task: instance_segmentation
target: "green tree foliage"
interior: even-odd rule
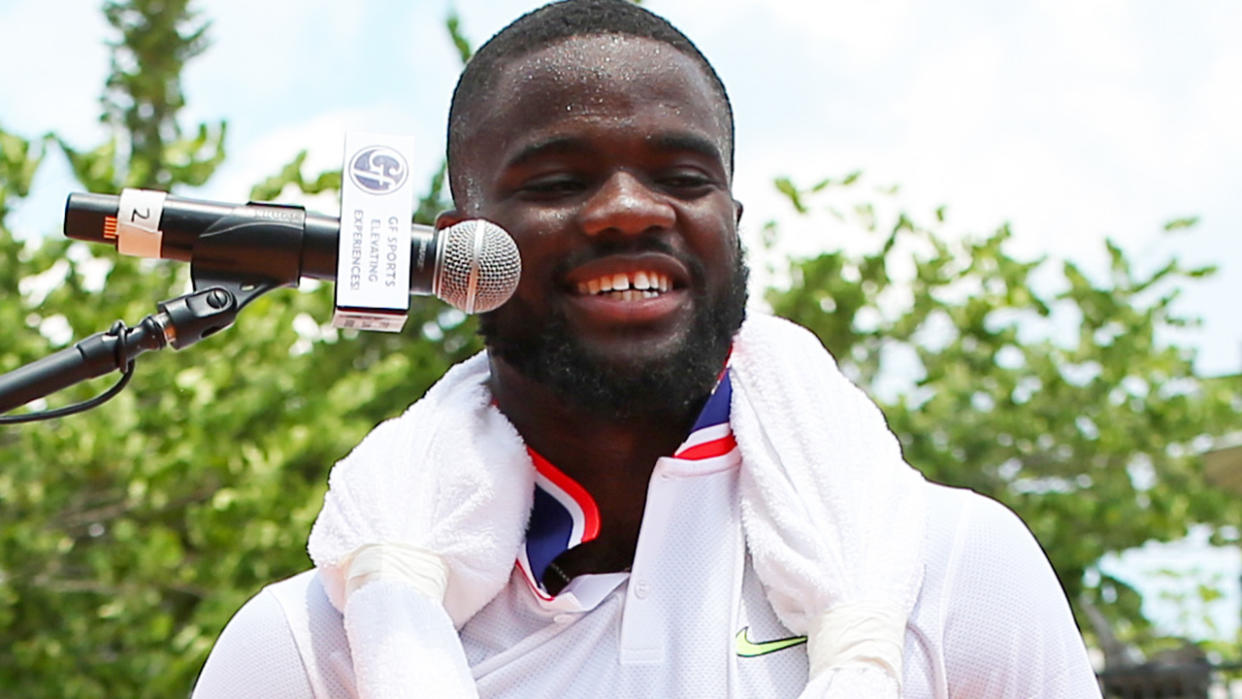
[[[325,325],[332,314],[332,286],[319,284],[299,292],[281,289],[251,303],[234,327],[179,354],[170,350],[141,356],[131,386],[102,408],[52,422],[0,428],[0,648],[0,696],[47,697],[178,696],[187,693],[214,639],[233,612],[264,584],[309,567],[305,538],[322,502],[328,469],[380,420],[398,414],[448,367],[480,347],[471,322],[436,301],[414,299],[405,332],[397,334],[339,332]],[[105,6],[108,19],[119,35],[103,102],[111,136],[97,148],[79,149],[58,141],[84,189],[112,193],[130,185],[173,190],[204,183],[223,158],[224,125],[199,125],[186,137],[176,118],[183,104],[178,73],[207,43],[206,27],[180,2],[135,0]],[[123,319],[131,324],[155,311],[155,303],[188,292],[188,266],[126,258],[104,248],[57,239],[17,242],[0,220],[0,290],[0,319],[10,331],[0,336],[0,372],[9,371]],[[0,131],[0,215],[26,195],[45,144]],[[299,158],[255,190],[271,198],[288,185],[308,190],[337,188],[339,172],[304,179]],[[50,397],[53,407],[96,395],[117,379],[115,373]],[[419,207],[422,220],[439,205],[437,185]]]
[[[93,150],[82,152],[61,141],[62,147],[79,181],[95,192],[117,192],[123,187],[152,188],[168,191],[177,185],[202,185],[224,158],[225,124],[199,124],[193,137],[185,137],[175,115],[186,105],[179,80],[185,63],[206,49],[208,24],[187,8],[190,0],[130,0],[105,2],[103,11],[110,25],[120,34],[120,39],[111,43],[111,68],[102,102],[101,120],[110,125],[112,138]]]
[[[211,644],[231,614],[264,584],[308,567],[304,541],[325,491],[327,470],[378,421],[398,413],[453,363],[479,348],[471,321],[435,302],[415,299],[405,333],[341,333],[325,325],[333,310],[330,285],[311,286],[300,292],[281,289],[251,304],[233,328],[188,350],[143,355],[131,386],[102,408],[58,421],[0,429],[0,695],[30,697],[176,696],[187,692]],[[1176,539],[1190,523],[1238,524],[1238,514],[1202,483],[1195,457],[1198,438],[1217,433],[1239,407],[1237,385],[1198,381],[1185,351],[1160,342],[1162,329],[1181,323],[1169,306],[1178,284],[1204,272],[1174,265],[1141,274],[1114,248],[1111,276],[1101,283],[1070,264],[1062,269],[1063,288],[1052,296],[1036,293],[1031,277],[1047,265],[1015,260],[1005,252],[1006,228],[983,241],[955,244],[901,214],[884,224],[877,209],[862,204],[848,214],[854,235],[875,243],[866,253],[835,252],[800,260],[789,268],[793,284],[768,296],[776,310],[813,328],[863,383],[874,387],[903,363],[917,367],[918,380],[883,403],[911,461],[935,478],[992,493],[1018,510],[1045,543],[1070,593],[1141,622],[1134,591],[1090,572],[1100,556],[1150,539]],[[0,372],[12,370],[123,319],[133,324],[164,300],[187,292],[187,266],[133,259],[64,239],[17,241],[3,223],[54,142],[85,189],[102,193],[136,185],[175,191],[206,182],[224,156],[225,124],[180,126],[180,70],[207,47],[209,27],[180,0],[109,2],[104,10],[118,37],[101,110],[111,134],[100,146],[80,149],[57,138],[28,139],[0,130],[0,325]],[[337,189],[340,172],[305,175],[300,153],[251,192],[258,199]],[[861,179],[855,175],[804,190],[785,180],[777,184],[802,212],[840,201]],[[443,168],[432,175],[416,217],[426,223],[443,205]],[[63,391],[48,402],[62,406],[102,391],[116,375]],[[1067,340],[1055,330],[1057,313],[1068,313],[1076,329]],[[471,48],[453,20],[449,33],[464,60]]]
[[[822,240],[823,253],[788,262],[789,286],[767,291],[773,310],[814,330],[842,363],[878,399],[910,462],[934,480],[970,488],[1001,500],[1020,514],[1046,549],[1071,600],[1104,608],[1122,641],[1152,647],[1154,632],[1141,615],[1136,591],[1098,571],[1100,557],[1154,540],[1175,541],[1200,522],[1234,539],[1242,514],[1225,495],[1204,482],[1200,453],[1214,438],[1237,431],[1242,392],[1238,380],[1205,380],[1194,372],[1193,352],[1169,340],[1193,322],[1174,313],[1180,287],[1214,270],[1184,268],[1174,258],[1153,271],[1139,271],[1114,242],[1107,243],[1108,272],[1097,280],[1071,261],[1055,269],[1047,260],[1019,261],[1005,250],[1012,233],[1006,224],[985,238],[951,242],[943,233],[944,208],[925,227],[883,197],[879,203],[865,202],[858,173],[803,189],[784,178],[776,183],[799,214],[819,214],[846,237]],[[1170,230],[1195,224],[1193,218],[1171,222]],[[768,241],[780,240],[779,227],[769,224]]]

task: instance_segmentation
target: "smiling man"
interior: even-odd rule
[[[842,377],[815,338],[790,324],[757,314],[744,322],[747,274],[736,230],[743,208],[732,196],[733,122],[726,90],[710,64],[681,33],[653,14],[620,0],[569,0],[524,15],[479,49],[459,81],[449,116],[449,174],[455,209],[440,216],[441,227],[473,217],[494,221],[514,235],[524,270],[515,297],[480,320],[487,352],[455,368],[404,416],[384,423],[333,470],[330,490],[309,544],[317,569],[268,587],[244,607],[225,629],[200,677],[196,696],[711,696],[1095,697],[1099,693],[1063,594],[1038,545],[1010,511],[974,494],[928,484],[905,464],[878,411]]]
[[[522,281],[512,301],[480,321],[491,359],[491,387],[502,410],[531,447],[592,493],[606,523],[596,547],[624,568],[632,557],[651,465],[681,444],[724,365],[732,337],[743,319],[747,278],[735,229],[742,210],[731,194],[732,120],[722,87],[704,63],[655,39],[599,34],[564,38],[498,65],[484,63],[468,68],[458,88],[450,122],[450,182],[458,209],[441,217],[440,225],[477,217],[492,220],[513,234],[523,257]],[[516,30],[493,41],[512,43],[530,34]],[[580,12],[601,12],[617,6],[606,4]]]

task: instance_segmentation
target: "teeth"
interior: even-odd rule
[[[618,293],[620,299],[628,301],[654,297],[671,289],[671,280],[665,275],[649,271],[639,271],[631,275],[623,273],[608,275],[577,284],[576,289],[580,295],[596,295],[609,292]]]

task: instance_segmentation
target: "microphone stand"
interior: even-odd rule
[[[92,335],[70,347],[0,376],[0,413],[7,412],[36,399],[85,380],[117,370],[126,372],[120,383],[96,401],[38,414],[0,417],[0,424],[51,418],[93,407],[113,396],[127,383],[137,356],[143,352],[161,349],[168,345],[180,350],[232,325],[241,309],[260,295],[279,287],[296,285],[300,276],[298,261],[286,262],[291,256],[266,254],[277,249],[298,250],[302,247],[303,221],[275,226],[269,222],[261,229],[250,222],[225,217],[197,238],[191,259],[192,292],[157,304],[158,312],[145,318],[132,329],[119,320],[110,330]]]
[[[128,327],[120,320],[108,331],[94,334],[72,346],[0,376],[0,412],[6,412],[31,401],[80,382],[117,370],[130,373],[138,354],[172,345],[175,349],[181,349],[231,325],[244,302],[239,304],[236,295],[221,287],[212,287],[157,304],[159,312],[147,316],[136,327]]]

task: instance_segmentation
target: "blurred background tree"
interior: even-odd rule
[[[282,289],[254,302],[233,328],[180,354],[170,351],[142,356],[130,387],[101,408],[57,421],[0,428],[0,607],[0,695],[30,697],[176,696],[187,693],[214,639],[231,614],[262,585],[308,567],[305,538],[322,502],[328,468],[381,419],[397,414],[448,367],[480,348],[470,321],[436,301],[414,299],[404,334],[338,332],[327,325],[333,308],[331,285],[308,285],[302,293]],[[224,157],[225,124],[181,126],[181,69],[207,46],[211,26],[189,9],[187,0],[135,0],[106,4],[105,13],[117,35],[101,113],[111,137],[96,147],[79,148],[51,136],[33,140],[0,131],[0,251],[10,263],[0,267],[0,320],[11,330],[0,339],[0,371],[9,371],[123,319],[132,324],[155,310],[155,303],[188,292],[188,266],[120,257],[110,250],[56,238],[17,240],[2,218],[28,192],[35,171],[53,143],[59,145],[84,190],[114,193],[127,186],[177,191],[204,183]],[[272,198],[285,188],[332,189],[340,183],[336,172],[303,178],[300,155],[253,191],[256,199]],[[51,397],[52,405],[65,405],[101,392],[118,377],[112,374]],[[439,174],[418,210],[422,223],[439,207]]]
[[[817,332],[846,371],[878,400],[909,461],[933,480],[975,490],[1004,502],[1022,517],[1046,550],[1087,634],[1108,636],[1145,654],[1182,641],[1164,638],[1143,615],[1138,591],[1099,568],[1102,557],[1153,541],[1178,541],[1194,526],[1207,526],[1217,544],[1236,544],[1242,516],[1233,496],[1205,481],[1202,454],[1216,439],[1242,430],[1242,377],[1205,378],[1195,374],[1193,351],[1172,341],[1178,330],[1196,323],[1175,313],[1174,303],[1183,287],[1215,271],[1211,268],[1186,269],[1174,258],[1150,272],[1139,272],[1118,245],[1107,242],[1109,269],[1106,279],[1094,280],[1073,262],[1021,261],[1005,252],[1012,233],[1007,224],[985,237],[951,240],[944,234],[946,209],[935,210],[926,225],[896,206],[894,190],[867,187],[858,172],[802,188],[783,178],[776,181],[797,215],[821,215],[846,223],[847,238],[823,237],[820,254],[775,262],[777,277],[788,280],[766,291],[772,310]],[[763,230],[769,247],[779,247],[781,225],[773,221]],[[1194,224],[1192,219],[1167,223],[1170,234]],[[1089,623],[1088,607],[1096,609],[1106,626]]]
[[[217,634],[231,614],[263,585],[308,567],[305,539],[320,506],[328,469],[376,423],[405,409],[450,365],[480,348],[472,321],[434,301],[415,299],[403,334],[338,332],[327,325],[333,307],[330,285],[272,292],[252,304],[233,328],[182,353],[144,355],[130,387],[102,408],[58,421],[0,429],[0,647],[0,695],[29,697],[169,696],[186,693]],[[1162,340],[1162,330],[1185,323],[1169,309],[1177,289],[1208,270],[1185,270],[1174,261],[1153,273],[1137,274],[1117,247],[1109,279],[1095,282],[1070,263],[1062,268],[1063,289],[1049,295],[1036,291],[1032,276],[1047,264],[1014,260],[1005,251],[1006,227],[982,240],[950,243],[943,232],[943,209],[928,228],[878,202],[854,175],[802,189],[784,179],[776,183],[800,213],[828,212],[850,223],[851,241],[823,239],[825,253],[786,263],[766,298],[774,310],[815,330],[850,373],[879,399],[911,462],[933,478],[987,492],[1017,509],[1043,543],[1078,609],[1099,608],[1126,642],[1152,648],[1161,640],[1140,613],[1137,592],[1098,571],[1100,556],[1151,540],[1175,540],[1201,522],[1224,538],[1240,517],[1201,477],[1197,453],[1210,437],[1228,431],[1240,405],[1237,381],[1201,382],[1188,351]],[[11,207],[27,195],[36,170],[49,152],[63,152],[84,190],[113,193],[129,185],[179,191],[205,183],[225,157],[225,123],[182,126],[181,70],[208,47],[211,26],[182,0],[108,2],[103,10],[116,35],[100,114],[111,135],[98,147],[78,148],[53,135],[27,138],[0,130],[0,250],[11,263],[0,267],[0,323],[13,330],[0,338],[0,371],[9,371],[123,319],[131,324],[189,288],[187,266],[137,260],[58,238],[19,240],[3,223]],[[258,200],[337,189],[340,172],[306,174],[300,152],[250,193]],[[444,206],[442,166],[429,179],[415,218],[426,223]],[[96,394],[117,378],[111,375],[51,397],[58,406]],[[464,61],[471,45],[452,16],[447,28]],[[769,243],[780,241],[780,223],[765,228]]]

